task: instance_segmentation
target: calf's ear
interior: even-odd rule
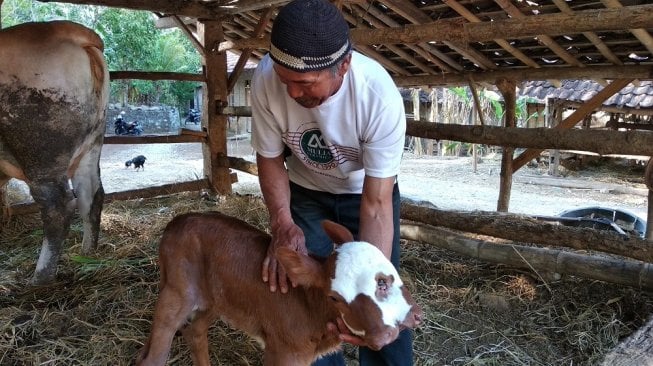
[[[310,257],[299,253],[291,249],[285,247],[281,247],[276,250],[276,257],[283,267],[291,281],[294,284],[306,287],[323,287],[327,285],[326,275],[322,264]]]
[[[339,224],[329,220],[323,220],[322,225],[323,229],[335,244],[341,244],[354,241],[353,234],[345,227]]]

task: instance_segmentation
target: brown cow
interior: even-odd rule
[[[136,361],[137,365],[165,365],[174,334],[179,328],[190,348],[194,365],[209,365],[208,329],[216,319],[220,319],[258,340],[264,347],[264,364],[279,366],[306,366],[320,356],[338,349],[340,345],[338,335],[327,330],[327,323],[340,318],[353,333],[362,337],[371,348],[378,349],[395,340],[401,327],[414,327],[421,321],[421,311],[404,286],[396,270],[378,249],[369,243],[353,241],[352,234],[340,225],[327,221],[323,225],[327,233],[338,245],[332,255],[322,262],[286,248],[279,249],[277,255],[292,281],[300,285],[285,294],[274,292],[261,280],[260,269],[271,239],[269,235],[237,219],[216,212],[184,214],[175,218],[165,228],[159,247],[159,260],[161,277],[159,297],[155,307],[151,333]]]
[[[17,178],[26,182],[35,201],[40,206],[44,229],[44,239],[32,283],[43,284],[54,280],[63,242],[67,236],[72,216],[77,206],[83,219],[84,230],[82,248],[83,253],[90,253],[97,245],[104,193],[100,179],[99,162],[105,128],[105,115],[109,92],[109,74],[103,55],[103,42],[95,32],[78,24],[66,21],[27,23],[0,30],[0,191],[10,178]]]

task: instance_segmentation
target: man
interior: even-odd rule
[[[388,73],[376,62],[351,50],[348,24],[337,8],[326,0],[294,0],[280,11],[273,23],[270,52],[259,63],[252,81],[252,145],[256,151],[260,185],[270,217],[272,242],[262,269],[263,280],[269,283],[271,291],[288,292],[288,279],[273,255],[277,247],[284,246],[319,257],[327,257],[333,249],[331,240],[322,232],[321,223],[325,218],[338,222],[349,228],[358,240],[366,241],[378,246],[397,268],[399,263],[399,191],[396,181],[405,140],[405,113],[401,96]],[[412,365],[412,334],[404,329],[398,340],[377,352],[361,346],[359,353],[361,366],[380,365]],[[314,365],[345,365],[342,353],[320,358]],[[343,332],[340,339],[360,346],[360,338]]]

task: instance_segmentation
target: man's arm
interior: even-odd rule
[[[371,243],[379,248],[387,258],[391,257],[394,230],[393,221],[393,216],[392,195],[396,177],[382,178],[377,178],[366,176],[364,180],[360,211],[360,219],[359,240]]]
[[[262,280],[269,283],[270,290],[274,292],[279,287],[282,293],[286,293],[288,289],[288,280],[285,272],[275,259],[275,252],[278,247],[285,246],[302,253],[307,254],[303,232],[293,221],[290,210],[290,197],[289,180],[283,155],[272,158],[266,158],[258,154],[256,154],[259,177],[259,182],[263,195],[265,204],[269,212],[272,240],[262,267]]]

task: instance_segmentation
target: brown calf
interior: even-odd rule
[[[174,218],[165,229],[160,243],[159,254],[161,278],[159,298],[156,304],[150,337],[137,357],[136,365],[165,365],[174,334],[179,328],[191,350],[194,365],[209,365],[207,330],[217,318],[251,335],[265,347],[264,364],[280,366],[306,366],[320,356],[338,349],[340,345],[338,336],[328,331],[326,325],[340,317],[354,334],[361,336],[372,348],[378,349],[395,340],[400,327],[415,327],[421,320],[421,311],[403,285],[395,269],[377,248],[365,242],[354,242],[351,233],[338,224],[327,222],[323,225],[330,237],[339,245],[331,256],[322,262],[285,248],[277,250],[277,256],[292,280],[300,285],[285,294],[270,291],[268,285],[261,280],[261,266],[270,242],[270,236],[240,220],[216,212],[186,214]]]

